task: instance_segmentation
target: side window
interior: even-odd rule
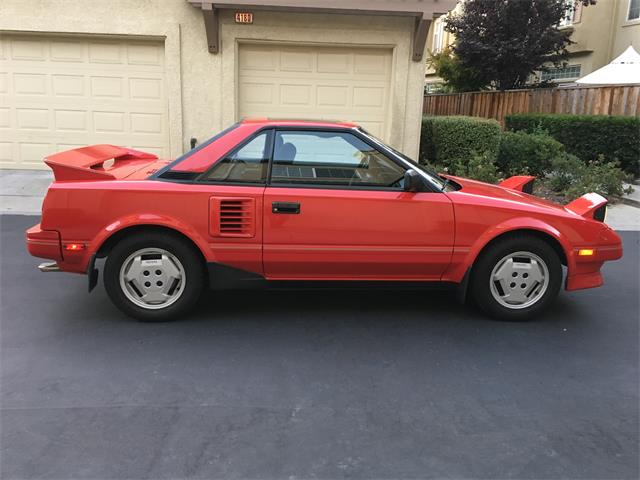
[[[397,188],[401,190],[405,169],[353,134],[342,132],[290,131],[277,131],[275,138],[274,155],[271,176],[271,184],[311,184],[321,186],[363,186]]]
[[[267,174],[269,153],[267,149],[269,142],[267,141],[269,133],[263,132],[247,143],[234,151],[226,157],[217,162],[207,176],[206,180],[210,181],[244,183],[265,183]]]

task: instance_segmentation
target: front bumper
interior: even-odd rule
[[[613,230],[606,228],[600,236],[599,241],[596,245],[587,245],[574,248],[571,254],[569,273],[566,280],[565,288],[569,291],[599,287],[604,283],[600,270],[605,261],[613,261],[622,258],[623,252],[623,248],[621,239]],[[585,249],[594,251],[592,255],[580,255],[580,251]]]

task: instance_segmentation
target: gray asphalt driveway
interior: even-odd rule
[[[101,286],[88,296],[84,276],[39,273],[23,247],[23,230],[38,220],[34,217],[1,216],[1,475],[3,479],[52,478],[493,478],[638,478],[639,406],[639,233],[624,232],[625,260],[605,266],[606,287],[561,296],[554,309],[535,323],[511,324],[488,320],[456,304],[453,295],[445,292],[237,292],[211,295],[194,316],[175,323],[143,324],[122,317],[108,300]]]

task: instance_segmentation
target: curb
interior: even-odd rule
[[[633,207],[640,208],[640,201],[628,198],[616,198],[616,202],[628,205]]]

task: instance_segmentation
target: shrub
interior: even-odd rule
[[[475,155],[486,156],[492,163],[496,160],[500,142],[500,124],[494,120],[473,117],[455,116],[443,116],[439,117],[423,117],[422,125],[420,157],[423,162],[427,161],[452,170],[455,164],[459,166],[470,161]]]
[[[492,158],[487,153],[483,154],[479,154],[473,153],[470,159],[456,161],[449,170],[449,172],[455,175],[477,180],[488,183],[497,183],[500,177],[496,166]]]
[[[564,152],[564,146],[558,141],[547,135],[536,133],[519,132],[504,132],[501,137],[500,147],[497,160],[497,165],[506,176],[529,174],[541,177],[548,172],[554,159],[558,158]]]
[[[574,155],[564,153],[553,160],[551,166],[551,172],[548,177],[548,182],[549,186],[553,191],[561,193],[565,192],[569,187],[580,179],[586,167],[584,162]]]
[[[624,183],[629,180],[629,175],[622,171],[617,162],[606,162],[603,156],[599,156],[598,160],[592,161],[586,164],[575,156],[569,154],[565,154],[555,160],[552,166],[552,172],[549,176],[549,187],[556,192],[563,193],[568,200],[573,200],[587,193],[594,192],[607,197],[620,196],[631,191],[630,187],[625,188]]]
[[[624,170],[635,175],[640,175],[640,117],[634,117],[594,115],[546,114],[513,114],[505,117],[505,125],[508,130],[531,132],[542,129],[565,146],[567,152],[577,155],[580,159],[587,162],[602,154],[605,162],[613,162],[618,161]]]

